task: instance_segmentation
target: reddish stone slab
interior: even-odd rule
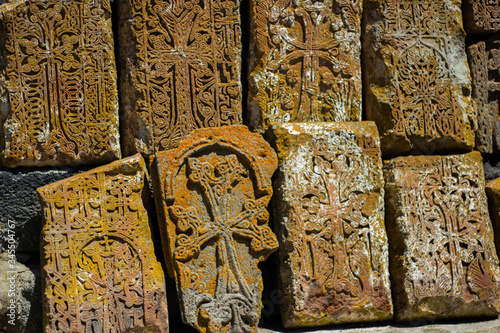
[[[494,238],[497,254],[500,255],[500,178],[490,181],[486,186],[486,193],[488,197],[488,205],[494,233]]]
[[[118,123],[118,101],[111,20],[111,8],[108,0],[80,0],[76,1],[36,0],[14,0],[0,6],[0,50],[0,152],[0,160],[7,167],[71,164],[104,163],[121,157]]]
[[[167,0],[152,1],[144,0],[118,0],[117,7],[119,46],[119,62],[122,67],[120,78],[122,141],[124,154],[129,155],[138,152],[150,154],[178,146],[180,140],[195,128],[216,127],[241,123],[241,51],[240,0],[173,1]]]
[[[64,332],[121,332],[148,327],[155,332],[168,332],[168,322],[164,275],[161,265],[156,260],[149,224],[150,220],[147,201],[149,189],[145,162],[138,153],[133,156],[45,186],[38,189],[43,207],[45,223],[42,230],[41,240],[43,307],[44,329],[45,333]]]
[[[257,265],[278,247],[276,238],[267,224],[269,216],[266,208],[272,194],[271,176],[277,165],[276,154],[260,135],[250,133],[245,126],[227,126],[219,128],[197,129],[181,142],[178,148],[158,153],[153,168],[155,191],[161,221],[165,257],[170,274],[175,277],[183,321],[201,332],[256,332],[261,310],[262,277]]]
[[[474,146],[474,125],[476,117],[476,109],[471,96],[471,80],[465,52],[465,35],[462,25],[461,0],[428,1],[424,0],[364,0],[364,37],[363,42],[364,80],[364,94],[367,119],[376,121],[381,137],[381,148],[384,155],[395,155],[405,153],[418,153],[433,154],[444,151],[470,151]]]
[[[500,2],[497,0],[463,0],[464,25],[467,33],[470,34],[479,34],[500,32]]]
[[[488,213],[481,156],[479,152],[473,152],[465,155],[400,157],[384,162],[384,167],[386,198],[386,225],[391,246],[390,259],[391,279],[394,297],[395,318],[401,321],[423,319],[449,318],[478,316],[496,316],[500,305],[500,271],[493,241],[493,232]]]
[[[249,126],[264,132],[270,124],[277,123],[320,121],[361,121],[362,88],[361,83],[361,24],[362,2],[358,0],[318,1],[291,1],[254,0],[250,2],[251,8],[251,47],[249,61],[250,72],[249,83]]]

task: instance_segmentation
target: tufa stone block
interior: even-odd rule
[[[277,239],[267,224],[269,215],[266,209],[272,194],[271,176],[276,168],[277,163],[276,154],[260,135],[250,133],[245,126],[228,126],[219,128],[207,128],[194,131],[175,149],[158,153],[154,165],[154,182],[157,207],[164,221],[161,225],[165,256],[170,274],[175,277],[183,321],[201,332],[256,332],[261,310],[262,277],[257,265],[278,247]]]
[[[424,0],[364,0],[364,39],[363,44],[364,80],[364,91],[367,119],[375,121],[380,132],[382,154],[389,155],[408,153],[419,153],[432,154],[445,151],[470,151],[474,146],[474,127],[476,116],[476,109],[471,96],[471,79],[465,51],[465,35],[462,26],[461,0],[428,1]]]
[[[159,332],[168,332],[167,311],[164,274],[160,264],[156,260],[149,223],[146,198],[149,190],[145,162],[139,154],[45,186],[38,189],[43,206],[45,223],[42,230],[42,281],[44,312],[44,332],[124,332],[135,327],[150,327]]]
[[[488,212],[481,155],[478,151],[463,155],[400,157],[384,162],[384,168],[386,199],[386,225],[391,246],[390,261],[395,317],[398,321],[497,315],[500,304],[500,270],[493,240],[493,232]]]
[[[118,122],[118,101],[111,21],[111,8],[108,0],[48,1],[15,0],[0,6],[0,50],[0,98],[0,157],[4,165],[9,167],[72,164],[103,163],[121,157]]]
[[[464,24],[467,34],[480,34],[500,32],[500,4],[499,0],[463,0],[463,6]]]
[[[177,147],[180,140],[193,129],[207,127],[216,127],[241,123],[241,36],[239,0],[172,1],[162,0],[152,2],[147,0],[119,0],[117,4],[118,14],[119,57],[122,70],[120,75],[123,148],[126,155],[140,152],[149,154]]]
[[[361,121],[362,88],[360,52],[362,1],[341,0],[337,1],[287,1],[253,0],[251,4],[251,40],[249,90],[249,126],[264,132],[272,123],[336,121]]]
[[[300,123],[275,125],[271,126],[279,162],[278,173],[274,183],[275,194],[273,198],[274,220],[278,230],[280,249],[280,277],[284,300],[281,306],[284,327],[305,327],[354,322],[390,320],[393,312],[389,276],[389,260],[387,236],[384,225],[384,186],[380,146],[377,129],[373,122],[338,122],[334,123]]]

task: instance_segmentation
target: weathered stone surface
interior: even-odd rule
[[[241,65],[241,32],[240,27],[239,0],[222,0],[182,1],[160,0],[152,2],[147,0],[119,0],[117,5],[119,22],[119,62],[123,66],[120,77],[123,147],[125,155],[141,152],[149,154],[176,147],[181,139],[193,129],[207,127],[215,127],[241,123],[241,85],[240,81]]]
[[[273,201],[275,223],[279,231],[280,253],[280,275],[284,298],[281,308],[284,327],[318,326],[339,323],[385,320],[392,319],[392,306],[388,262],[389,258],[387,237],[384,225],[384,187],[380,147],[377,129],[373,122],[337,122],[333,123],[304,123],[273,125],[272,130],[279,160],[278,176],[274,182],[275,194]]]
[[[0,170],[0,253],[8,249],[9,239],[13,238],[15,240],[10,242],[15,244],[16,252],[40,252],[40,242],[39,238],[41,230],[42,220],[42,210],[36,190],[37,188],[68,177],[85,170],[85,168],[67,168],[58,170]]]
[[[500,32],[500,2],[497,0],[463,0],[464,26],[468,34],[480,33],[491,33]]]
[[[45,223],[42,230],[42,279],[45,332],[123,332],[133,327],[153,326],[160,332],[168,332],[164,273],[155,256],[149,225],[147,202],[143,202],[149,188],[144,159],[139,154],[64,180],[39,188],[44,214]]]
[[[158,153],[153,167],[156,169],[154,183],[159,214],[164,220],[162,233],[165,256],[170,273],[176,280],[183,321],[201,332],[255,332],[261,309],[262,277],[257,265],[278,247],[275,235],[267,225],[269,215],[266,208],[272,194],[271,176],[277,165],[276,154],[260,135],[250,133],[245,126],[227,126],[219,128],[207,128],[194,131],[175,149]]]
[[[0,42],[0,91],[0,124],[4,131],[0,137],[2,162],[8,167],[90,163],[109,161],[120,157],[120,149],[118,127],[118,102],[111,22],[111,12],[108,0],[48,1],[15,0],[0,6],[0,33],[3,37]]]
[[[500,271],[493,241],[493,233],[488,213],[481,156],[478,151],[463,155],[402,157],[384,162],[384,168],[386,199],[386,225],[391,246],[390,258],[391,278],[396,320],[430,319],[475,316],[497,315],[500,304]]]
[[[381,147],[383,154],[393,155],[408,152],[418,151],[428,154],[444,151],[470,150],[474,145],[474,127],[476,109],[471,97],[471,80],[465,52],[464,34],[459,0],[428,1],[424,0],[364,0],[364,37],[363,41],[364,83],[364,94],[367,119],[376,121],[381,137]]]
[[[355,121],[361,119],[361,85],[360,42],[362,1],[340,0],[332,2],[328,0],[314,1],[291,1],[251,0],[251,35],[249,117],[249,125],[263,131],[271,124],[276,123],[318,121]]]
[[[499,111],[500,89],[500,77],[499,73],[500,63],[500,49],[499,45],[500,39],[500,34],[486,41],[482,41],[472,45],[468,49],[468,54],[472,80],[472,94],[477,106],[477,126],[475,139],[476,141],[476,149],[484,153],[491,153],[499,151],[500,143],[500,128]]]
[[[488,205],[494,233],[494,239],[497,252],[497,255],[500,255],[500,178],[491,181],[487,183],[486,188],[486,192],[488,199]]]

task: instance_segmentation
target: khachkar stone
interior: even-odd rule
[[[478,34],[500,32],[500,0],[464,0],[464,13],[464,22],[465,28],[468,34],[480,33]]]
[[[241,123],[241,33],[239,7],[240,0],[217,0],[183,1],[161,0],[156,1],[142,0],[119,0],[117,5],[119,25],[119,58],[123,68],[120,76],[123,148],[126,155],[138,152],[150,154],[178,146],[180,140],[195,128],[216,127]]]
[[[263,285],[258,263],[266,259],[278,246],[276,238],[267,224],[269,216],[266,208],[272,194],[271,176],[276,168],[277,162],[276,154],[260,135],[250,133],[245,126],[228,126],[219,128],[207,128],[194,131],[175,149],[158,153],[154,165],[156,169],[154,182],[157,206],[164,221],[161,225],[165,256],[170,275],[175,276],[183,321],[201,332],[256,332],[262,306],[261,297]]]
[[[497,251],[497,255],[500,254],[500,177],[489,182],[486,186],[486,193],[488,197],[489,209],[490,215],[492,222],[494,234],[494,238]]]
[[[384,169],[386,197],[386,225],[391,246],[390,259],[392,289],[396,320],[403,321],[410,320],[497,315],[500,304],[500,271],[494,245],[492,228],[488,213],[481,154],[478,151],[463,155],[400,157],[384,162]]]
[[[276,192],[273,199],[274,219],[279,231],[281,287],[285,298],[281,305],[284,327],[304,327],[343,323],[392,319],[393,311],[391,297],[388,262],[389,258],[387,237],[384,225],[384,187],[381,155],[377,128],[373,122],[336,122],[332,123],[303,123],[275,125],[271,127],[279,161],[278,176],[274,184]]]
[[[472,45],[468,49],[468,54],[472,78],[472,94],[477,106],[477,121],[478,125],[476,131],[476,149],[484,153],[489,153],[498,152],[500,147],[500,130],[499,111],[500,89],[500,49],[499,40],[500,34],[486,41],[482,41]]]
[[[465,52],[465,35],[462,27],[461,0],[428,1],[424,0],[365,0],[364,13],[364,28],[363,56],[365,81],[364,94],[367,118],[376,122],[381,136],[381,148],[383,153],[390,155],[418,151],[428,154],[443,151],[459,150],[468,151],[474,146],[474,138],[475,106],[470,96],[471,90],[471,80]]]
[[[43,206],[45,223],[41,234],[43,299],[44,309],[44,332],[124,332],[133,327],[149,327],[156,332],[168,332],[167,311],[164,274],[154,252],[147,209],[148,203],[142,201],[149,196],[149,190],[145,162],[138,153],[133,156],[45,186],[38,189]]]
[[[118,128],[118,98],[117,94],[110,5],[108,0],[80,0],[76,1],[36,0],[15,0],[0,6],[0,47],[3,51],[0,55],[0,128],[3,132],[0,138],[1,149],[0,156],[4,165],[11,167],[107,162],[120,157],[120,144]]]
[[[249,89],[249,122],[251,127],[264,131],[269,125],[276,123],[322,121],[357,121],[361,119],[361,86],[360,42],[362,1],[358,0],[282,1],[260,0],[251,0],[251,45]]]

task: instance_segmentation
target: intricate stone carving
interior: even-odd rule
[[[284,1],[256,0],[251,2],[252,26],[251,24],[252,44],[250,67],[250,82],[249,119],[251,127],[263,130],[273,123],[316,121],[355,121],[361,119],[361,89],[360,40],[362,1],[358,0]]]
[[[0,56],[0,124],[4,128],[1,136],[3,164],[10,167],[33,165],[45,165],[104,162],[120,157],[118,125],[118,102],[111,22],[111,8],[108,0],[48,1],[38,1],[16,0],[0,6],[0,26],[2,38],[0,44],[4,51]]]
[[[499,152],[500,142],[500,130],[499,111],[500,89],[500,54],[499,39],[500,35],[497,35],[486,42],[482,41],[473,45],[468,48],[468,54],[472,77],[472,96],[477,104],[477,110],[476,149],[485,153]]]
[[[274,184],[276,193],[273,199],[275,222],[279,228],[281,285],[285,296],[281,308],[285,327],[317,326],[339,323],[392,319],[392,305],[389,278],[387,235],[384,226],[384,193],[381,155],[377,130],[374,122],[357,122],[355,123],[285,124],[272,126],[279,162],[278,176]]]
[[[446,318],[468,316],[496,315],[500,305],[500,271],[493,241],[493,233],[489,217],[484,186],[484,179],[481,156],[478,151],[463,155],[407,157],[395,158],[384,163],[386,198],[386,223],[390,244],[395,244],[390,253],[391,267],[391,280],[393,284],[395,315],[397,320],[411,320],[423,318]]]
[[[148,191],[145,163],[139,154],[43,187],[38,189],[44,210],[45,224],[42,231],[42,256],[44,292],[44,332],[70,332],[74,331],[111,332],[123,332],[133,327],[151,326],[160,332],[168,332],[165,281],[161,265],[156,261],[148,221],[148,214],[143,202],[144,191]]]
[[[239,8],[239,0],[190,0],[186,1],[164,0],[153,1],[139,0],[120,0],[118,4],[119,28],[119,36],[122,46],[119,53],[124,68],[120,78],[122,99],[124,147],[125,154],[140,152],[151,153],[176,147],[181,139],[193,129],[205,127],[214,127],[241,123],[241,94],[240,71],[241,38]]]
[[[500,4],[499,0],[464,0],[464,24],[468,34],[481,33],[489,33],[500,32]]]
[[[255,332],[260,317],[262,284],[261,275],[257,265],[278,247],[275,235],[267,225],[268,215],[266,208],[272,194],[272,188],[270,178],[276,167],[276,154],[260,135],[250,133],[244,126],[227,126],[221,128],[199,129],[181,142],[179,148],[158,153],[155,165],[156,169],[155,192],[164,221],[162,234],[166,260],[170,273],[176,279],[184,322],[203,332]]]
[[[470,96],[470,78],[465,51],[464,34],[461,24],[460,0],[431,1],[421,0],[365,0],[365,19],[364,60],[366,70],[365,91],[367,118],[376,122],[381,134],[382,150],[384,154],[395,154],[419,150],[428,153],[453,149],[470,150],[474,144],[473,125],[475,121],[475,108]]]

